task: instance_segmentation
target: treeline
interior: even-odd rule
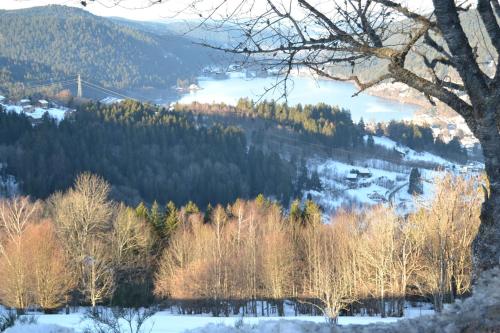
[[[183,78],[195,75],[205,66],[209,64],[211,51],[195,45],[189,39],[168,35],[160,36],[116,23],[109,19],[95,16],[81,9],[61,6],[47,6],[13,11],[0,11],[0,30],[2,34],[0,41],[0,88],[9,91],[11,95],[17,92],[22,92],[23,87],[15,82],[27,83],[29,85],[43,84],[53,80],[66,80],[70,76],[75,79],[78,72],[87,80],[108,87],[119,89],[135,87],[162,87],[174,85],[177,78]]]
[[[205,207],[210,203],[227,203],[238,198],[249,198],[261,193],[275,198],[286,205],[291,197],[299,197],[302,189],[307,183],[299,180],[299,166],[282,159],[275,153],[265,153],[247,145],[244,133],[238,128],[218,125],[207,127],[198,125],[192,115],[185,113],[172,113],[160,108],[131,101],[107,107],[96,104],[88,105],[58,125],[46,117],[41,124],[33,127],[25,116],[0,112],[0,149],[3,162],[7,163],[7,173],[14,175],[21,185],[23,193],[38,198],[46,198],[55,191],[68,189],[79,172],[89,171],[99,174],[112,184],[112,198],[135,206],[142,201],[150,204],[156,200],[161,203],[171,200],[178,205],[184,204],[191,200],[201,207]]]
[[[402,315],[406,297],[414,295],[430,297],[439,312],[444,304],[469,292],[471,283],[471,244],[478,227],[481,196],[476,179],[467,180],[446,175],[437,185],[434,200],[407,217],[399,217],[389,208],[380,206],[361,212],[340,212],[327,224],[321,223],[321,210],[312,202],[294,202],[287,215],[280,205],[261,196],[252,201],[238,200],[227,206],[219,205],[202,213],[192,202],[181,209],[170,203],[156,225],[152,224],[154,211],[145,210],[143,206],[132,209],[109,200],[110,185],[101,178],[88,174],[81,174],[69,191],[56,193],[44,202],[18,198],[0,201],[0,224],[2,231],[0,242],[0,300],[5,306],[21,309],[37,306],[50,312],[69,304],[106,304],[125,307],[151,305],[163,300],[176,304],[183,313],[210,313],[217,316],[244,311],[257,315],[264,312],[264,305],[259,309],[257,300],[268,300],[267,304],[275,304],[280,315],[284,314],[283,299],[296,300],[296,313],[310,313],[312,306],[318,308],[334,322],[340,313],[363,314]]]
[[[240,116],[252,118],[257,117],[272,121],[302,135],[307,142],[315,141],[325,147],[348,149],[354,149],[361,151],[365,148],[373,148],[373,144],[363,139],[365,135],[387,136],[394,141],[417,151],[429,151],[445,158],[464,163],[467,159],[467,151],[461,144],[458,136],[446,143],[440,137],[434,138],[431,128],[404,121],[392,121],[387,124],[378,123],[374,131],[370,131],[362,119],[357,123],[353,122],[349,111],[321,103],[314,105],[305,105],[289,106],[284,103],[277,103],[273,101],[265,101],[257,104],[248,99],[240,99],[235,107],[223,104],[213,104],[213,105],[194,103],[187,105],[177,105],[175,110],[220,115],[234,114]]]
[[[195,103],[187,105],[176,105],[176,110],[183,111],[212,113],[221,115],[228,112],[245,117],[257,117],[273,121],[294,131],[300,133],[307,139],[312,139],[333,148],[354,148],[363,146],[363,140],[364,128],[362,129],[353,122],[349,111],[321,103],[314,105],[305,105],[289,106],[285,103],[277,103],[273,101],[265,101],[257,104],[248,99],[240,99],[235,107],[222,104],[217,104],[211,105]]]
[[[464,163],[467,161],[467,152],[466,148],[462,146],[458,137],[455,137],[446,144],[440,137],[434,138],[431,127],[418,125],[411,122],[399,121],[392,120],[387,124],[378,123],[374,134],[378,136],[386,136],[396,142],[406,146],[418,152],[425,151],[431,152],[448,159]]]

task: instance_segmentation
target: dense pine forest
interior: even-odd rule
[[[7,172],[15,176],[21,184],[23,192],[37,198],[45,198],[54,192],[68,188],[76,175],[84,171],[90,171],[101,175],[113,185],[112,198],[135,205],[141,201],[151,203],[155,200],[164,203],[171,200],[178,204],[184,204],[190,200],[203,207],[210,203],[226,203],[239,197],[248,198],[261,193],[272,196],[285,203],[295,195],[300,195],[300,190],[297,186],[297,166],[282,159],[276,153],[266,153],[248,146],[243,132],[239,128],[216,125],[209,127],[197,125],[193,115],[186,113],[173,113],[159,107],[129,101],[108,107],[91,104],[84,107],[70,118],[58,124],[47,118],[40,125],[33,127],[25,116],[0,112],[0,134],[1,156],[8,166]]]
[[[169,87],[174,84],[178,78],[188,78],[199,73],[201,69],[213,60],[213,52],[193,44],[189,39],[170,35],[157,35],[122,25],[105,18],[95,16],[81,9],[59,6],[49,6],[13,11],[0,11],[0,88],[12,94],[22,89],[22,82],[30,86],[54,80],[66,79],[79,73],[87,80],[103,86],[117,89],[145,87]]]
[[[369,130],[362,118],[357,124],[353,122],[349,111],[341,108],[320,103],[316,105],[304,105],[290,106],[285,103],[279,103],[272,101],[265,101],[257,104],[248,99],[240,99],[235,107],[221,104],[205,104],[193,103],[189,105],[177,105],[176,110],[212,115],[221,115],[265,119],[279,126],[284,127],[300,135],[303,142],[314,142],[326,147],[348,149],[354,148],[359,151],[363,151],[363,148],[370,148],[370,141],[365,142],[363,136],[385,136],[402,145],[406,146],[419,152],[428,151],[448,159],[459,162],[467,161],[467,150],[460,144],[460,140],[457,136],[448,142],[444,142],[440,137],[434,138],[432,130],[429,126],[424,126],[404,121],[393,121],[384,124],[378,123],[374,129]]]

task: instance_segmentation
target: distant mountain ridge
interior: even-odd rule
[[[52,79],[57,80],[80,73],[89,80],[106,87],[117,89],[147,87],[164,87],[172,85],[179,78],[186,78],[198,74],[202,68],[211,63],[214,51],[196,45],[190,40],[181,36],[153,34],[142,29],[117,23],[110,19],[96,16],[78,8],[59,6],[46,6],[12,11],[0,11],[0,89],[6,90],[15,82],[34,82]]]
[[[198,19],[171,19],[155,21],[136,21],[119,17],[113,17],[110,19],[117,23],[143,31],[159,35],[183,36],[197,42],[204,42],[215,45],[222,46],[229,46],[233,44],[238,40],[244,39],[244,32],[237,26],[229,22],[219,23],[215,21],[206,22]],[[224,30],[218,25],[224,25]]]

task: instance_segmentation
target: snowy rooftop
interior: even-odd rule
[[[361,167],[357,167],[356,170],[359,172],[357,173],[364,174],[369,174],[371,173],[369,169]]]
[[[100,100],[100,103],[108,105],[119,103],[120,103],[124,100],[117,98],[108,96]]]

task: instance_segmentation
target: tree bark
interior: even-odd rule
[[[481,216],[481,222],[478,233],[474,241],[473,246],[475,273],[478,274],[485,270],[492,268],[500,264],[500,135],[496,116],[500,111],[500,106],[492,101],[483,111],[484,117],[480,123],[475,134],[480,141],[483,150],[486,172],[489,182],[489,191],[485,189],[485,200],[482,207]]]
[[[500,77],[498,71],[493,79],[489,78],[481,71],[469,41],[463,30],[454,0],[433,0],[437,22],[453,58],[455,66],[461,78],[472,105],[472,110],[465,110],[442,99],[458,113],[463,116],[469,127],[481,144],[483,151],[485,162],[486,173],[490,182],[489,189],[485,195],[485,201],[482,207],[480,228],[473,245],[474,259],[474,272],[477,276],[483,272],[500,264],[500,135],[499,131],[500,109],[500,88],[498,84]],[[491,11],[490,4],[483,0],[479,0],[478,5],[478,10],[489,35],[494,39],[500,32],[498,22]],[[492,40],[494,47],[500,46],[498,40]]]

